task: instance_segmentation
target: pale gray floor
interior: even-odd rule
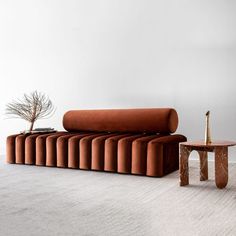
[[[0,167],[0,236],[55,235],[123,235],[154,235],[202,235],[236,235],[236,164],[230,164],[230,176],[229,183],[226,189],[220,190],[215,187],[212,168],[214,163],[210,163],[210,181],[200,182],[198,175],[198,162],[194,161],[190,162],[191,184],[187,187],[179,187],[178,171],[163,178],[154,178],[89,171],[85,171],[21,165],[12,165],[6,164],[1,156]]]

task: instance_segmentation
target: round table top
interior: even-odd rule
[[[185,146],[198,147],[222,147],[235,146],[236,144],[236,142],[234,141],[218,140],[213,140],[211,143],[207,144],[206,144],[204,140],[199,140],[201,141],[190,141],[179,143],[185,145]]]

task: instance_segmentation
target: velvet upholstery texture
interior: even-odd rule
[[[89,131],[87,130],[102,132],[100,131],[111,132],[142,132],[153,133],[151,132],[160,133],[172,133],[176,131],[178,124],[178,116],[176,110],[172,108],[151,108],[149,109],[121,109],[99,110],[75,110],[69,111],[64,115],[63,120],[63,124],[64,128],[68,131]]]
[[[176,111],[170,108],[160,108],[158,109],[136,109],[110,110],[70,111],[65,114],[63,120],[64,127],[68,130],[54,133],[34,134],[20,134],[12,135],[7,137],[7,162],[12,163],[67,168],[102,171],[115,172],[127,174],[145,175],[155,177],[160,177],[179,169],[179,143],[187,140],[185,136],[176,134],[168,134],[176,130],[178,123],[178,117]]]

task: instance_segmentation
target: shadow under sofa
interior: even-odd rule
[[[74,110],[66,112],[63,118],[63,125],[66,131],[53,133],[35,134],[20,134],[12,135],[7,137],[7,163],[25,164],[56,167],[103,171],[161,177],[174,171],[179,168],[179,143],[186,141],[186,137],[178,134],[171,134],[176,131],[178,124],[178,116],[176,111],[172,108],[151,108],[147,109],[121,109],[99,110]]]

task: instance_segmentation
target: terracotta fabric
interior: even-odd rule
[[[46,147],[46,141],[47,137],[48,137],[53,134],[43,134],[39,136],[36,139],[36,165],[42,166],[46,165],[46,152],[47,154]]]
[[[56,153],[57,159],[57,167],[64,167],[64,168],[68,167],[68,140],[72,137],[73,137],[78,134],[66,134],[57,138],[56,146],[57,154]]]
[[[121,110],[121,116],[114,116],[118,110],[106,111],[101,111],[100,115],[95,111],[90,113],[91,117],[87,117],[88,121],[88,126],[87,130],[73,130],[73,132],[67,132],[63,131],[54,133],[38,134],[27,135],[21,134],[17,134],[9,136],[6,141],[7,147],[7,163],[32,164],[44,166],[71,168],[90,170],[115,172],[127,174],[145,175],[156,177],[160,177],[179,169],[178,155],[179,151],[179,142],[187,141],[183,135],[169,135],[167,131],[172,131],[168,128],[170,121],[166,122],[160,130],[154,121],[161,121],[165,115],[167,119],[174,120],[172,113],[172,109],[139,109],[129,110]],[[84,115],[87,112],[82,111],[76,118],[78,122],[84,119]],[[150,111],[150,115],[152,122],[144,124],[149,119],[147,111]],[[67,114],[65,115],[67,123],[71,119],[72,124],[74,121],[74,116],[68,120]],[[112,122],[106,115],[109,113],[114,119]],[[78,127],[85,129],[83,121]],[[159,118],[153,118],[157,111]],[[162,133],[156,133],[157,127]],[[124,117],[127,117],[127,125],[125,122]],[[110,132],[104,131],[111,127]],[[96,130],[90,130],[92,126]],[[78,113],[72,112],[73,116]],[[101,125],[96,121],[103,122]],[[136,116],[138,113],[142,118]],[[94,126],[91,124],[93,119]],[[100,126],[101,130],[97,130]],[[152,130],[148,128],[154,127]]]
[[[21,134],[16,137],[15,146],[15,163],[20,164],[24,164],[25,162],[25,140],[27,136],[28,135],[26,135]]]
[[[100,132],[104,131],[109,132],[141,132],[154,133],[152,132],[161,133],[172,133],[176,131],[178,124],[178,117],[177,113],[174,109],[170,108],[154,108],[150,109],[121,109],[99,110],[75,110],[69,111],[64,115],[63,120],[63,125],[66,130],[70,132],[75,131],[96,131]]]
[[[109,138],[105,140],[105,146],[104,163],[104,169],[105,171],[116,172],[117,170],[117,156],[118,148],[117,150],[118,145],[118,141],[122,138],[129,136],[129,134],[121,134]]]
[[[122,173],[131,173],[132,154],[132,145],[133,141],[141,137],[147,136],[143,134],[144,135],[138,134],[140,135],[134,135],[123,138],[120,139],[118,143],[117,166],[117,172]]]
[[[106,139],[111,138],[109,137],[114,137],[118,134],[113,133],[111,134],[109,134],[103,135],[93,139],[92,142],[92,154],[91,159],[92,157],[91,165],[91,169],[94,170],[98,170],[103,171],[104,169],[104,163],[105,147],[105,143]]]
[[[6,142],[6,162],[10,164],[14,164],[15,162],[16,145],[16,137],[19,135],[17,134],[9,136],[8,135]]]
[[[29,135],[25,140],[25,164],[35,164],[36,160],[36,138],[40,135],[38,134],[32,134],[34,135]]]
[[[146,175],[160,177],[167,174],[179,169],[179,152],[177,151],[179,147],[179,142],[184,142],[187,140],[185,136],[181,135],[171,135],[167,136],[161,137],[151,140],[148,144],[147,151],[147,156],[146,161],[147,159]]]
[[[79,168],[80,152],[79,144],[81,139],[87,136],[92,134],[90,133],[80,133],[82,134],[78,134],[70,138],[69,137],[68,144],[68,166],[69,168],[73,168],[77,169]]]
[[[92,151],[91,148],[91,144],[93,139],[103,135],[105,134],[103,133],[99,134],[95,134],[86,136],[81,139],[79,145],[80,150],[79,153],[80,153],[79,156],[80,156],[79,165],[80,169],[84,169],[89,170],[91,169],[91,155]]]
[[[143,175],[160,177],[178,169],[178,143],[187,140],[183,135],[159,135],[137,134],[124,133],[124,134],[113,133],[111,134],[102,132],[74,133],[59,132],[55,134],[33,135],[28,136],[24,135],[14,135],[7,138],[7,163],[31,164],[74,168],[83,169],[103,170],[111,172],[128,173]]]
[[[132,158],[131,173],[134,174],[145,175],[146,173],[146,167],[147,149],[147,145],[150,140],[157,138],[162,136],[160,135],[152,135],[150,136],[142,137],[137,139],[133,141],[132,148]]]
[[[51,135],[46,138],[46,166],[50,166],[52,167],[57,166],[57,141],[60,136],[64,136],[66,134],[64,133],[61,133],[57,134]]]

